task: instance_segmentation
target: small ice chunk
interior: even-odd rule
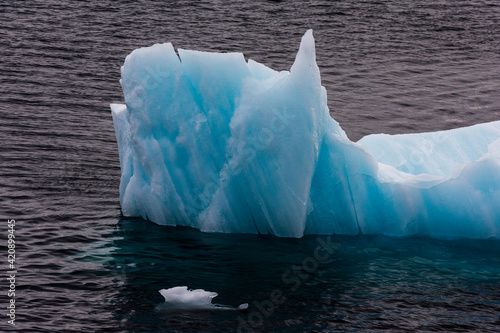
[[[242,304],[236,308],[226,305],[212,304],[212,299],[219,295],[215,292],[212,292],[201,289],[189,290],[187,286],[178,286],[167,289],[163,289],[159,291],[164,298],[166,303],[162,304],[162,309],[171,310],[240,310],[242,311],[248,309],[248,303]]]

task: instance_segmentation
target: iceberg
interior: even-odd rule
[[[301,237],[307,234],[382,234],[395,236],[422,235],[450,238],[500,238],[500,121],[440,132],[399,135],[372,134],[356,142],[351,141],[329,113],[326,90],[321,84],[320,72],[316,64],[313,33],[310,29],[303,37],[294,63],[289,71],[278,72],[252,60],[246,61],[241,53],[214,53],[177,49],[178,55],[170,43],[137,49],[127,56],[120,72],[125,104],[111,104],[121,166],[120,201],[123,216],[141,217],[163,225],[189,226],[208,232],[273,234],[282,237]]]

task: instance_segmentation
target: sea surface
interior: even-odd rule
[[[331,113],[353,141],[372,133],[404,133],[443,130],[500,119],[500,3],[496,0],[241,1],[206,0],[76,1],[0,1],[0,332],[400,332],[405,331],[500,332],[500,240],[447,240],[416,237],[396,238],[377,236],[308,236],[301,239],[283,239],[260,235],[209,234],[186,228],[163,227],[141,219],[121,217],[118,192],[120,168],[109,104],[124,101],[120,85],[120,68],[127,54],[136,48],[169,41],[177,48],[222,52],[239,52],[278,71],[291,68],[303,32],[313,27],[317,50],[317,60],[328,95]],[[218,292],[216,303],[235,306],[248,302],[248,311],[167,311],[158,290],[176,286]],[[15,297],[8,297],[7,220],[15,218]],[[7,304],[15,298],[15,327],[7,323]]]

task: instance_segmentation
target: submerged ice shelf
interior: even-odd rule
[[[357,142],[350,141],[339,125],[329,114],[326,94],[316,62],[312,30],[303,36],[296,59],[290,71],[277,72],[252,60],[246,61],[241,53],[211,53],[178,49],[179,57],[170,43],[138,49],[128,55],[122,68],[122,84],[126,105],[116,104],[111,105],[121,164],[120,202],[124,216],[139,216],[164,225],[185,225],[209,232],[267,233],[287,237],[300,237],[306,234],[339,234],[376,233],[400,236],[418,234],[439,237],[500,238],[500,121],[440,132],[402,135],[370,135]]]

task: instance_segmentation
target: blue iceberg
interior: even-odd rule
[[[178,49],[178,56],[170,43],[137,49],[128,55],[122,68],[122,85],[126,104],[111,104],[121,166],[120,201],[123,215],[143,217],[159,224],[191,226],[207,232],[258,233],[287,237],[300,237],[306,234],[343,234],[428,235],[436,237],[500,238],[500,121],[440,132],[400,135],[371,135],[353,143],[329,113],[326,90],[321,84],[320,72],[316,64],[313,32],[308,30],[302,39],[296,59],[290,71],[277,72],[238,53],[211,53]]]

